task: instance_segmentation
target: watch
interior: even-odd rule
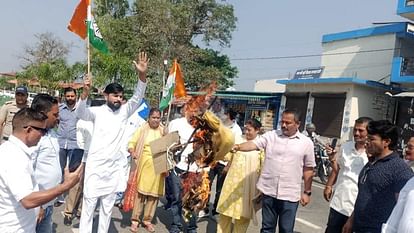
[[[311,194],[311,191],[304,191],[303,193],[309,196],[311,196],[312,192]]]

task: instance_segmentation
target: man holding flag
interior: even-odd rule
[[[91,85],[91,81],[89,76],[85,79],[83,91],[76,110],[76,113],[80,120],[93,121],[94,129],[85,168],[84,189],[84,195],[79,229],[81,233],[92,232],[93,215],[97,202],[100,201],[100,208],[98,233],[103,233],[108,232],[112,211],[115,201],[117,192],[121,192],[125,190],[127,181],[123,166],[126,162],[126,158],[122,151],[124,145],[123,141],[128,119],[138,108],[144,95],[146,87],[146,73],[148,65],[147,53],[141,52],[134,64],[139,76],[139,80],[134,94],[126,104],[122,105],[123,91],[122,86],[116,83],[112,83],[106,86],[104,93],[107,104],[97,107],[86,108],[86,104]]]

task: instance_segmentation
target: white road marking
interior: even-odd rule
[[[317,230],[321,230],[323,228],[310,222],[300,218],[296,218],[296,221],[301,223],[309,227],[313,228]]]
[[[72,232],[75,233],[79,233],[79,229],[77,228],[72,228]]]

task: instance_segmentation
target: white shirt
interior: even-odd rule
[[[411,178],[406,184],[400,192],[397,203],[392,212],[389,218],[386,223],[382,227],[382,233],[410,233],[414,232],[414,178]]]
[[[26,209],[21,205],[20,200],[29,195],[33,192],[38,191],[38,187],[35,181],[32,162],[30,157],[31,151],[24,143],[17,138],[11,135],[8,141],[4,143],[0,146],[0,228],[0,232],[5,233],[19,233],[26,232],[31,233],[35,232],[36,222],[36,217],[38,213],[38,208]]]
[[[129,101],[114,112],[107,104],[97,107],[86,108],[86,104],[87,100],[79,100],[79,104],[76,110],[77,115],[81,120],[92,121],[94,126],[91,143],[89,150],[85,169],[84,194],[86,198],[91,198],[98,197],[117,192],[125,191],[127,182],[123,166],[126,162],[126,156],[122,152],[124,145],[123,140],[128,117],[135,112],[142,100],[147,85],[140,80],[134,93]]]
[[[89,121],[79,120],[78,121],[76,125],[76,131],[77,145],[80,149],[84,150],[82,161],[82,162],[86,162],[88,153],[92,138],[93,126],[93,122]]]
[[[53,130],[49,130],[47,134],[42,137],[37,145],[33,148],[34,150],[31,155],[32,159],[35,178],[40,190],[47,190],[52,188],[58,185],[62,180],[62,173],[60,163],[58,138],[56,132]],[[49,202],[43,205],[44,209],[49,206],[53,205],[54,199]]]
[[[242,135],[242,131],[239,125],[235,122],[233,122],[233,124],[229,126],[229,127],[233,133],[235,137],[241,137]]]
[[[194,130],[194,128],[190,125],[185,117],[180,117],[182,118],[175,119],[170,122],[168,126],[168,132],[171,132],[178,131],[178,132],[180,139],[180,143],[183,144],[187,143],[191,135]],[[179,163],[175,166],[182,170],[187,170],[187,169],[191,172],[196,172],[198,168],[197,163],[192,163],[189,168],[188,165],[188,154],[192,153],[193,151],[193,144],[191,143],[192,144],[188,144],[186,148],[181,155],[181,157]]]
[[[358,195],[358,177],[360,172],[364,166],[368,162],[368,158],[365,152],[359,153],[355,148],[355,142],[349,141],[343,144],[340,149],[337,156],[337,162],[340,168],[335,186],[334,193],[330,205],[331,208],[344,215],[349,216],[352,214],[357,195]]]

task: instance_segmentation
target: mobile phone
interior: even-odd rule
[[[330,148],[331,147],[333,149],[335,149],[337,142],[338,139],[337,138],[333,138],[331,142]]]
[[[83,156],[84,150],[80,149],[74,149],[73,148],[72,153],[69,154],[69,172],[73,172],[81,165]]]

